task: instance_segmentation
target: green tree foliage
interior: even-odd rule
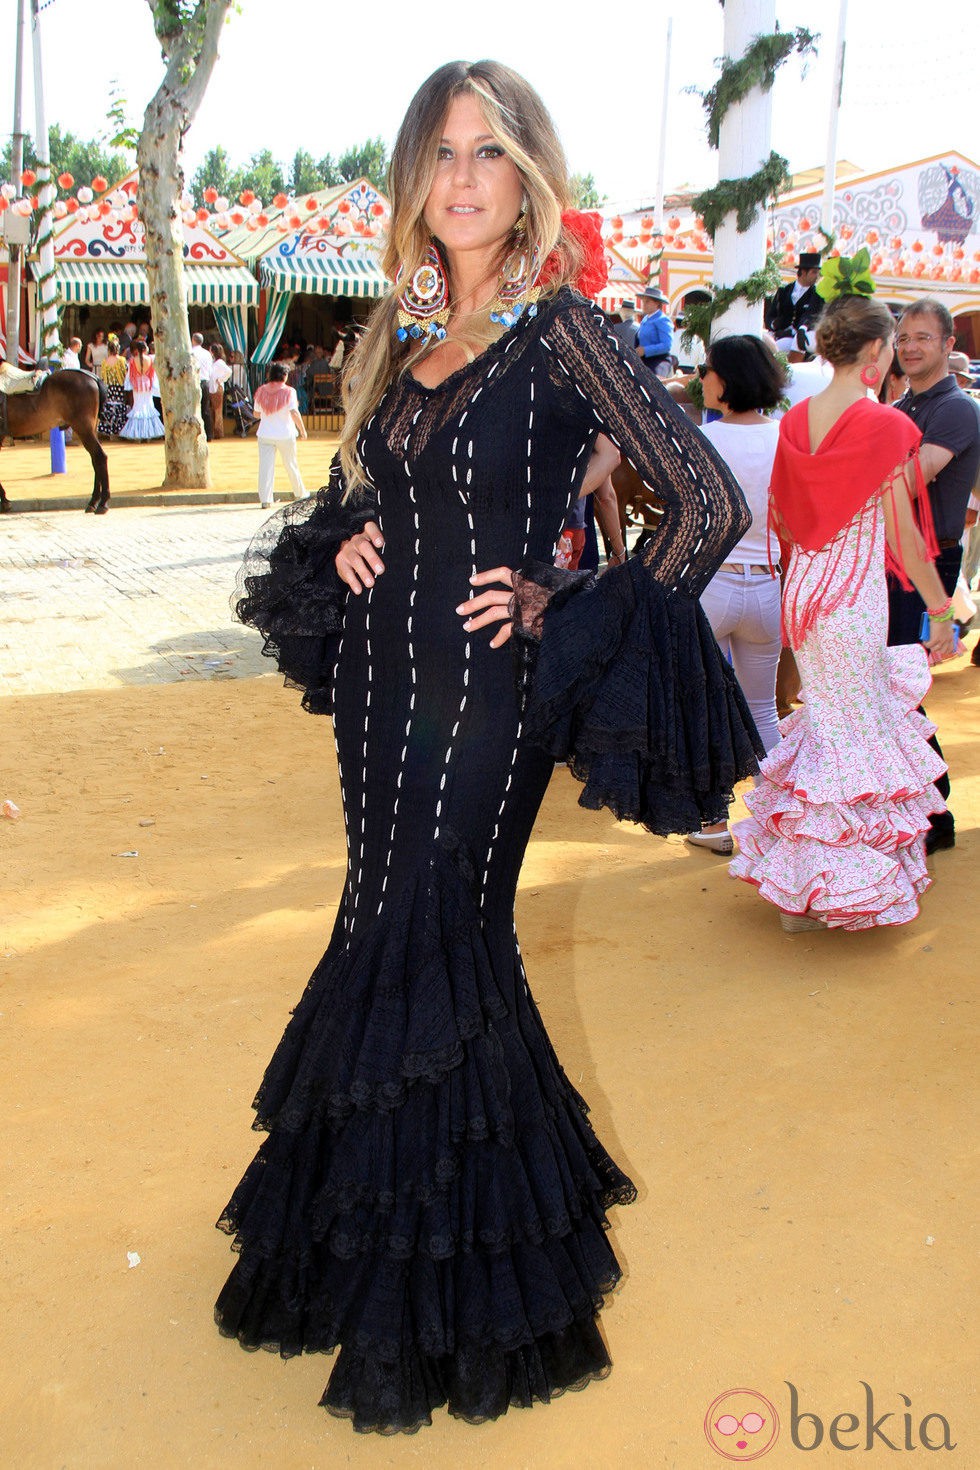
[[[234,169],[229,154],[223,146],[219,145],[207,153],[203,162],[193,177],[191,184],[191,192],[198,201],[202,201],[204,188],[212,184],[221,195],[234,199],[240,190],[240,185],[236,186],[237,173]]]
[[[310,153],[302,149],[298,149],[295,154],[289,172],[288,186],[295,195],[312,193],[324,187],[324,180],[318,166]]]
[[[569,179],[569,187],[573,205],[576,209],[589,210],[598,209],[606,200],[606,196],[599,194],[594,176],[591,172],[586,174],[572,174]]]
[[[335,160],[330,153],[324,156],[317,165],[325,187],[333,187],[365,177],[377,188],[384,190],[386,186],[389,161],[386,146],[380,136],[350,147]]]
[[[49,129],[49,141],[51,152],[52,177],[56,179],[61,173],[68,172],[74,177],[76,186],[88,185],[94,176],[103,175],[111,186],[129,172],[133,166],[124,153],[109,149],[96,140],[81,140],[55,123]],[[24,144],[24,167],[36,170],[38,162],[36,150],[32,139],[26,136]],[[0,171],[5,180],[10,178],[12,143],[8,141],[0,157]]]

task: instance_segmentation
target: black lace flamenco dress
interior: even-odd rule
[[[361,1431],[414,1431],[441,1405],[474,1423],[583,1385],[611,1366],[595,1315],[621,1273],[606,1236],[606,1208],[632,1200],[636,1190],[591,1131],[585,1103],[562,1072],[528,988],[513,925],[514,894],[526,844],[557,756],[586,782],[581,798],[667,834],[724,816],[733,783],[755,768],[758,745],[749,713],[696,602],[699,592],[749,523],[744,501],[720,460],[588,303],[565,290],[434,390],[401,376],[364,429],[360,448],[373,490],[343,505],[338,470],[314,500],[285,508],[250,551],[238,614],[265,634],[266,648],[313,712],[333,712],[349,853],[347,880],[331,941],[293,1014],[255,1100],[256,1126],[268,1135],[219,1222],[241,1254],[216,1304],[221,1332],[286,1355],[340,1348],[322,1402]],[[611,436],[667,505],[662,529],[645,556],[596,580],[549,565],[599,428]],[[467,634],[456,611],[475,570],[517,567],[518,679],[510,649],[490,649],[491,629]],[[339,543],[371,517],[383,526],[385,571],[369,594],[348,596],[332,565]]]

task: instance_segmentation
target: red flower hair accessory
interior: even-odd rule
[[[601,216],[596,212],[587,212],[572,209],[562,212],[561,220],[564,232],[576,240],[582,251],[583,260],[573,285],[584,297],[594,298],[608,282],[608,264],[601,232]],[[544,288],[557,273],[561,264],[561,254],[555,249],[547,258],[538,278],[538,284]]]

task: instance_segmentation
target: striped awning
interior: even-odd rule
[[[135,261],[96,261],[60,260],[57,264],[57,274],[62,297],[66,303],[89,304],[149,305],[149,292],[145,263]],[[258,306],[259,284],[245,266],[213,266],[185,262],[185,284],[190,305]],[[39,271],[38,262],[31,262],[32,275]]]
[[[376,262],[360,259],[282,256],[272,254],[260,259],[260,278],[263,285],[284,292],[368,298],[378,298],[387,291],[389,283]]]

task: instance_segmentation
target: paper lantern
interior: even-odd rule
[[[610,224],[613,232],[619,231],[621,232],[623,228],[623,221],[621,217],[617,216],[611,219]]]
[[[239,201],[241,205],[246,207],[254,201],[255,195],[253,191],[245,189],[239,194]]]
[[[287,222],[290,228],[294,230],[301,228],[302,222],[301,218],[297,213],[293,213],[288,216]]]
[[[269,216],[264,213],[259,213],[255,218],[256,225],[263,228],[269,225]]]
[[[204,207],[199,207],[195,213],[195,219],[202,224],[208,221],[210,217],[210,213],[208,209]]]
[[[77,198],[80,204],[85,205],[90,204],[94,196],[91,188],[87,186],[82,186],[77,191]]]
[[[0,185],[0,195],[9,202],[16,197],[16,188],[12,183],[6,182]]]
[[[285,193],[279,192],[273,196],[273,204],[280,210],[285,208],[288,203],[288,197]]]
[[[250,215],[246,221],[246,228],[250,231],[255,231],[258,227],[257,218]]]
[[[22,185],[26,191],[31,188],[36,181],[37,175],[33,170],[27,169],[22,172],[20,177]]]
[[[630,237],[626,244],[629,249],[636,249],[638,245],[638,239],[635,237]]]
[[[92,187],[95,192],[100,193],[104,193],[108,188],[108,182],[102,175],[96,175],[92,180]]]
[[[229,200],[224,196],[219,195],[215,202],[215,209],[219,212],[224,213],[228,211],[229,205]]]
[[[226,231],[230,226],[231,222],[227,212],[220,212],[214,216],[212,223],[214,228],[220,231]]]
[[[892,249],[898,250],[902,248],[903,242],[901,236],[893,236],[890,241],[890,245]]]
[[[216,187],[212,185],[207,185],[203,192],[203,197],[206,203],[212,204],[216,203],[218,196],[218,192]]]
[[[58,176],[57,181],[60,187],[65,190],[71,189],[74,185],[74,178],[72,174],[68,172],[64,172]]]
[[[320,230],[325,233],[329,231],[331,222],[327,216],[319,216],[316,222],[317,225]]]
[[[231,212],[230,216],[232,224],[239,227],[245,223],[245,214],[239,210],[235,210]]]
[[[23,217],[29,217],[32,211],[32,203],[30,199],[22,198],[16,201],[13,206],[13,212]]]
[[[920,240],[915,240],[911,246],[911,250],[917,254],[923,252],[923,245]]]
[[[654,225],[654,218],[648,215],[641,218],[641,228],[648,232],[652,232]]]
[[[966,257],[963,248],[958,246],[953,249],[953,258],[958,261],[962,260]]]
[[[276,227],[280,233],[285,234],[289,231],[289,226],[285,218],[281,217],[276,222]]]
[[[305,203],[305,207],[308,212],[315,212],[318,207],[318,202],[316,198],[311,196],[306,199]]]
[[[679,217],[675,216],[668,220],[668,226],[672,231],[676,231],[680,228],[681,222]]]
[[[868,243],[872,245],[878,244],[880,239],[879,233],[876,229],[872,228],[867,230],[865,238]]]
[[[183,222],[186,226],[190,226],[196,223],[196,212],[192,209],[183,210],[182,216]]]
[[[79,203],[77,198],[71,198],[66,201],[66,209],[69,214],[75,214],[79,209]]]
[[[939,257],[944,254],[944,247],[940,244],[936,243],[932,248],[932,255]]]
[[[102,200],[98,206],[98,211],[99,217],[104,218],[108,217],[112,212],[112,207],[108,201]]]

